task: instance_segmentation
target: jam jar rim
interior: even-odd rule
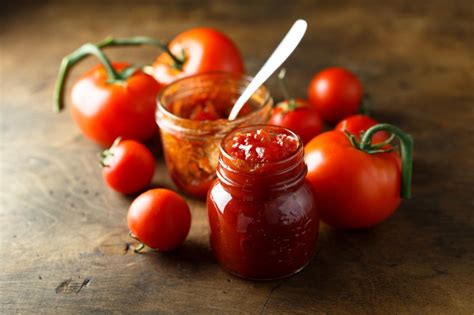
[[[287,128],[275,125],[269,124],[255,124],[251,125],[241,126],[233,129],[221,140],[220,147],[220,153],[225,156],[226,159],[233,161],[242,161],[246,163],[249,162],[239,158],[232,155],[225,150],[225,143],[229,138],[229,137],[237,132],[248,129],[253,130],[269,128],[279,129],[284,130],[289,133],[289,135],[297,139],[298,145],[294,151],[290,155],[284,159],[278,161],[264,162],[258,162],[254,164],[268,164],[275,165],[288,163],[299,151],[303,149],[303,143],[300,137],[296,133],[291,130]]]
[[[250,83],[253,77],[245,74],[241,74],[223,71],[212,71],[204,73],[200,73],[184,77],[170,83],[161,90],[156,97],[156,102],[157,106],[155,112],[155,118],[161,129],[163,124],[168,125],[170,124],[163,121],[160,125],[159,116],[160,115],[178,122],[204,124],[218,128],[224,124],[228,124],[230,128],[222,132],[222,134],[213,134],[210,132],[197,129],[174,125],[170,126],[166,126],[167,132],[171,131],[170,129],[186,134],[190,134],[198,136],[208,135],[210,134],[214,137],[221,138],[229,133],[250,118],[252,118],[264,111],[267,104],[272,101],[271,93],[268,87],[264,84],[261,85],[254,94],[263,91],[264,99],[256,110],[244,116],[231,120],[224,118],[208,121],[198,121],[176,115],[167,109],[162,100],[165,93],[174,86],[197,78],[204,77],[228,78],[235,79],[236,83],[240,81],[247,85]]]
[[[287,128],[269,124],[255,124],[235,128],[222,139],[219,147],[220,153],[216,174],[220,182],[226,186],[237,187],[245,192],[253,192],[253,184],[247,183],[243,184],[235,181],[227,177],[222,171],[234,173],[239,173],[245,177],[251,177],[254,175],[250,172],[245,172],[236,168],[235,169],[223,160],[223,156],[228,160],[233,162],[238,161],[248,162],[242,159],[233,156],[225,150],[225,142],[234,134],[242,130],[257,130],[260,128],[271,128],[283,130],[298,140],[298,145],[294,151],[289,156],[284,159],[278,161],[255,163],[258,164],[264,164],[273,166],[286,165],[296,158],[304,164],[301,171],[293,176],[293,177],[266,187],[269,191],[284,191],[300,184],[305,180],[307,172],[307,167],[304,161],[304,146],[300,137],[294,132]],[[263,175],[263,177],[270,177],[282,175],[292,171],[299,166],[299,163],[293,163],[280,171]]]

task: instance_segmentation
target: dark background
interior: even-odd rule
[[[338,1],[173,1],[125,2],[59,1],[2,3],[0,19],[0,181],[1,186],[0,213],[0,309],[2,313],[131,312],[228,313],[391,313],[472,314],[474,310],[474,148],[474,6],[471,1]],[[353,70],[361,79],[373,102],[372,111],[375,119],[398,125],[415,138],[413,199],[404,202],[394,216],[374,230],[355,232],[337,232],[323,225],[316,258],[304,271],[290,279],[268,282],[249,282],[232,277],[219,268],[209,249],[205,208],[203,202],[189,200],[193,213],[193,228],[183,247],[169,255],[151,252],[138,256],[129,250],[125,215],[131,199],[111,192],[103,185],[97,161],[99,148],[82,137],[67,111],[58,115],[52,112],[52,90],[61,58],[87,41],[97,42],[108,35],[120,36],[145,35],[168,39],[191,27],[210,26],[225,31],[237,44],[243,53],[249,74],[255,73],[296,18],[305,18],[310,26],[302,43],[286,64],[290,88],[296,96],[305,97],[307,84],[314,73],[328,66],[339,65]],[[153,48],[134,49],[107,51],[109,56],[142,64],[151,63],[159,52]],[[173,187],[160,159],[154,183],[158,186]],[[97,61],[91,58],[74,69],[70,82]],[[276,100],[282,96],[272,78],[268,83]]]

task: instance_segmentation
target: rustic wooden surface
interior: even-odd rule
[[[102,5],[79,1],[67,5],[50,2],[2,6],[0,19],[1,139],[1,192],[0,313],[136,313],[289,313],[376,314],[397,313],[420,314],[474,314],[474,127],[474,6],[469,0],[433,1],[342,1],[309,1],[213,2],[118,3]],[[99,149],[80,135],[68,112],[58,115],[52,113],[52,90],[60,58],[86,41],[98,41],[107,35],[124,36],[139,34],[168,38],[187,28],[203,25],[218,27],[229,34],[239,45],[244,54],[249,72],[254,73],[296,17],[305,17],[311,26],[303,43],[287,64],[290,86],[295,93],[304,96],[306,85],[313,73],[329,65],[343,65],[355,71],[362,79],[372,98],[374,118],[398,125],[412,134],[416,142],[414,168],[413,199],[405,202],[391,219],[374,230],[348,233],[335,231],[323,226],[316,257],[304,271],[289,279],[270,282],[249,282],[231,276],[218,267],[209,249],[204,204],[190,199],[193,215],[192,230],[183,247],[170,255],[151,252],[138,255],[129,250],[125,215],[131,199],[111,192],[103,185],[96,158]],[[111,56],[143,63],[151,62],[158,51],[149,48],[110,52]],[[171,185],[161,160],[154,183],[157,187]],[[74,71],[73,78],[96,62],[87,60]],[[277,99],[280,95],[273,80],[269,84]]]

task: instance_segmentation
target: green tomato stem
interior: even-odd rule
[[[297,106],[296,101],[291,95],[289,91],[286,79],[286,69],[282,68],[279,73],[278,76],[279,82],[284,98],[288,101],[288,105],[285,109],[285,111],[291,111],[295,110]]]
[[[138,246],[134,248],[134,252],[137,253],[141,253],[141,252],[145,247],[146,246],[142,243],[138,243],[140,244]]]
[[[173,65],[176,69],[181,70],[185,62],[184,54],[180,57],[177,56],[170,51],[168,45],[169,44],[164,41],[144,36],[134,36],[136,37],[124,38],[117,38],[109,37],[105,38],[102,42],[98,43],[98,47],[103,48],[107,47],[124,46],[134,46],[149,45],[161,48],[164,52],[168,54],[173,60]]]
[[[118,146],[122,139],[120,136],[116,138],[110,148],[103,151],[99,154],[99,163],[101,166],[102,167],[109,167],[110,165],[108,163],[110,159],[114,156],[113,152],[116,147]]]
[[[130,230],[128,234],[128,235],[135,240],[137,240],[139,242],[138,246],[134,248],[134,252],[136,253],[140,253],[145,247],[145,244],[140,241]],[[115,141],[117,141],[116,139]]]
[[[59,71],[54,92],[54,110],[57,112],[61,111],[64,107],[64,102],[65,82],[70,70],[75,64],[83,59],[88,55],[94,55],[100,60],[106,71],[108,78],[107,82],[111,83],[125,80],[135,72],[136,68],[127,68],[122,73],[118,73],[113,67],[110,61],[101,50],[102,48],[120,46],[132,46],[149,45],[161,48],[165,52],[173,59],[173,67],[181,71],[185,61],[184,52],[181,57],[176,56],[170,51],[166,42],[148,37],[142,36],[136,36],[138,37],[122,38],[119,39],[111,37],[107,37],[96,45],[89,43],[85,44],[62,60]]]
[[[393,134],[391,134],[389,138],[386,140],[380,143],[375,144],[371,144],[371,149],[380,149],[388,145],[395,139],[395,135]],[[363,133],[361,136],[362,139],[363,135]]]
[[[61,111],[64,107],[64,100],[65,82],[71,68],[78,62],[89,55],[94,55],[100,60],[108,76],[108,82],[112,82],[121,81],[122,79],[120,75],[113,67],[110,61],[97,45],[87,43],[69,55],[63,58],[60,67],[54,91],[54,110],[57,112]]]
[[[393,125],[382,123],[383,124],[378,124],[368,129],[364,134],[359,145],[360,149],[367,152],[372,150],[372,153],[379,153],[385,150],[375,150],[374,152],[371,143],[372,136],[379,131],[386,131],[397,137],[400,142],[400,152],[402,160],[402,168],[401,191],[401,197],[408,200],[411,196],[412,165],[413,161],[413,141],[412,137]]]
[[[343,131],[349,140],[353,147],[360,149],[360,147],[355,136],[345,129],[345,125]]]

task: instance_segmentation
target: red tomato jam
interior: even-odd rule
[[[288,129],[265,125],[255,125],[236,129],[225,137],[221,143],[219,160],[217,168],[217,178],[210,188],[207,199],[207,203],[210,228],[210,240],[214,254],[221,265],[233,274],[250,279],[274,279],[292,275],[306,266],[314,254],[319,228],[319,217],[312,192],[305,178],[307,170],[303,157],[303,145],[298,137]]]
[[[257,163],[276,162],[285,159],[295,152],[298,146],[298,139],[290,135],[278,133],[273,133],[265,129],[259,129],[249,132],[237,132],[226,144],[225,151],[237,159],[247,161],[253,164]]]
[[[187,194],[201,199],[205,199],[210,186],[215,179],[218,156],[218,148],[221,138],[232,129],[227,118],[238,95],[234,96],[226,89],[199,93],[195,93],[185,97],[170,101],[166,106],[167,110],[176,117],[169,119],[161,118],[159,122],[164,150],[164,155],[170,175],[176,186]],[[253,100],[249,100],[239,113],[238,118],[243,118],[252,123],[261,123],[267,120],[267,114],[271,109],[269,104],[267,109],[259,110],[263,105]],[[242,121],[238,124],[248,124],[247,121]]]
[[[185,100],[176,101],[170,104],[170,111],[177,116],[187,119],[198,121],[212,121],[220,119],[227,119],[233,106],[232,100],[226,99],[225,100],[226,94],[218,95],[214,95],[215,98],[209,100],[209,96],[207,95],[196,95]],[[238,116],[239,117],[245,116],[252,111],[252,104],[246,103],[243,107]]]

